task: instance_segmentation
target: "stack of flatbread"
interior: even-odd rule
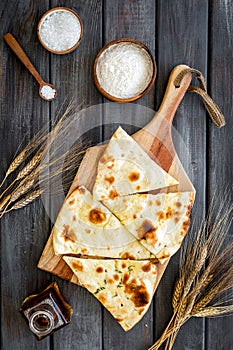
[[[179,248],[188,229],[190,218],[190,212],[194,199],[194,192],[176,192],[177,181],[153,161],[147,154],[122,128],[118,127],[109,142],[98,164],[97,174],[92,193],[81,185],[69,195],[62,206],[53,230],[53,246],[56,255],[61,255],[77,277],[80,284],[92,293],[110,312],[126,332],[130,329],[141,319],[148,309],[152,300],[157,279],[158,264],[166,262]],[[153,195],[150,191],[155,190],[159,193]]]

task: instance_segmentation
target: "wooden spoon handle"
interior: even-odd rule
[[[16,40],[11,33],[8,33],[4,35],[4,38],[7,43],[11,48],[17,56],[30,72],[41,86],[42,84],[43,86],[44,82],[40,75],[27,56],[22,48]]]

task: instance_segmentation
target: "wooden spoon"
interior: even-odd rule
[[[57,91],[55,86],[51,84],[47,83],[43,80],[38,72],[31,62],[22,48],[17,41],[13,36],[11,33],[8,33],[4,35],[4,39],[14,52],[21,61],[38,82],[40,86],[39,89],[39,94],[41,98],[47,101],[51,101],[55,99],[57,94]]]
[[[178,180],[179,184],[170,188],[170,190],[183,192],[190,191],[195,195],[195,190],[192,184],[184,170],[182,165],[177,155],[173,144],[171,131],[172,123],[175,113],[187,90],[190,84],[192,77],[191,73],[187,73],[182,80],[179,89],[174,86],[174,80],[181,71],[188,67],[184,65],[180,65],[175,67],[171,73],[163,101],[158,111],[150,123],[136,133],[132,135],[135,140],[156,162],[172,176]],[[107,145],[105,145],[91,147],[87,150],[72,184],[69,193],[70,195],[78,186],[83,185],[92,191],[96,176],[98,163]],[[69,267],[62,258],[62,256],[56,256],[53,249],[52,236],[52,232],[37,266],[41,269],[59,276],[60,277],[69,280],[74,283],[79,284],[79,282]],[[156,289],[168,263],[162,264],[158,263],[158,278],[154,287]]]

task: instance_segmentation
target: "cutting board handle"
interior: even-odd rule
[[[175,86],[174,82],[179,73],[183,70],[188,68],[189,70],[189,67],[185,65],[178,65],[171,72],[167,86],[164,97],[159,109],[156,114],[157,115],[161,116],[166,119],[169,123],[172,123],[175,114],[178,107],[190,85],[192,78],[192,73],[187,73],[183,78],[181,82],[179,87]],[[156,116],[152,120],[149,127],[153,127],[153,123],[156,123]]]

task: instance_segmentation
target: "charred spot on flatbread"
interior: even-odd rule
[[[112,164],[107,166],[108,169],[112,169],[114,167],[114,163],[112,163]]]
[[[105,304],[107,300],[105,295],[103,294],[99,294],[98,296],[98,300],[103,304]]]
[[[138,239],[141,240],[145,235],[146,234],[157,230],[157,228],[155,228],[153,224],[150,220],[146,219],[145,219],[142,223],[137,230],[138,235]]]
[[[138,311],[139,315],[140,315],[144,312],[144,308],[140,308]]]
[[[98,266],[96,269],[96,272],[99,273],[103,273],[104,271],[103,267],[102,266]]]
[[[186,219],[188,220],[184,221],[182,226],[185,231],[187,231],[189,227],[190,223],[190,219]]]
[[[160,221],[164,219],[165,217],[165,215],[163,211],[158,211],[160,212],[156,212],[157,216],[158,216],[158,220]]]
[[[114,157],[109,155],[103,155],[100,159],[100,163],[105,164],[103,163],[114,162],[115,161]]]
[[[175,206],[178,208],[180,208],[182,205],[182,203],[178,201],[179,202],[175,202]]]
[[[76,215],[73,215],[72,220],[75,221],[76,221]]]
[[[118,274],[114,274],[113,277],[117,282],[119,279],[119,275]]]
[[[158,198],[156,201],[156,205],[159,206],[161,205],[161,202]]]
[[[128,177],[131,182],[135,182],[139,180],[140,176],[140,174],[141,173],[137,172],[133,171],[135,172],[131,172]]]
[[[127,283],[130,277],[129,273],[125,273],[123,276],[122,282],[124,286],[126,283]]]
[[[115,180],[114,176],[108,176],[110,177],[105,176],[104,179],[105,181],[109,183],[110,186]]]
[[[114,280],[111,278],[110,277],[107,281],[108,284],[114,284]]]
[[[69,225],[64,224],[63,226],[63,230],[61,234],[61,237],[64,237],[64,240],[65,242],[70,241],[74,243],[76,242],[76,238],[75,233],[73,229],[71,229]]]
[[[71,267],[75,270],[82,271],[84,270],[84,266],[83,266],[82,262],[78,261],[73,261],[71,265],[73,266]]]
[[[156,232],[158,228],[154,226],[152,222],[150,220],[146,219],[142,222],[142,223],[137,230],[139,240],[145,239],[146,240],[148,244],[155,245],[155,244],[158,240],[156,233]]]
[[[114,200],[114,198],[119,196],[118,192],[114,189],[115,190],[111,190],[109,194],[109,198],[112,200]]]
[[[75,199],[73,199],[69,201],[69,205],[73,205],[75,203]]]
[[[150,262],[146,263],[146,264],[142,266],[142,271],[147,272],[149,272],[151,269],[151,263]]]
[[[158,239],[157,234],[156,236],[157,227],[156,227],[152,230],[154,231],[148,232],[146,233],[144,237],[146,240],[148,244],[155,245],[157,243]]]
[[[166,215],[166,219],[170,219],[172,217],[173,213],[173,211],[171,207],[168,207],[167,211],[165,215]]]
[[[92,222],[94,224],[100,224],[104,222],[105,220],[106,222],[106,213],[102,212],[100,209],[96,208],[94,209],[92,209],[89,213],[89,218],[90,222]]]
[[[121,259],[128,260],[126,259],[135,260],[135,257],[131,254],[129,252],[125,252],[121,257]]]
[[[135,307],[139,308],[144,307],[150,302],[150,294],[149,294],[143,281],[140,281],[140,285],[139,283],[138,285],[136,279],[132,279],[131,281],[125,283],[125,292],[130,295],[131,295],[130,300],[134,303]]]

